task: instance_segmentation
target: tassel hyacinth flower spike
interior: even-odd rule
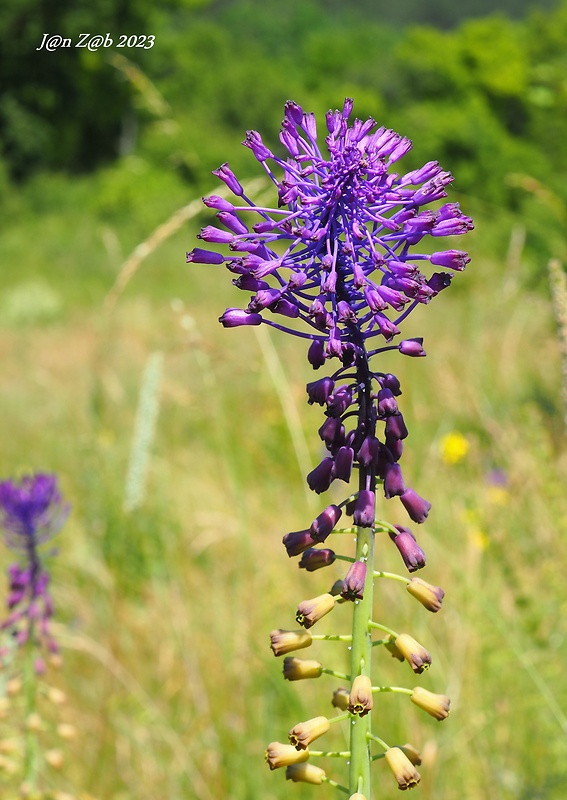
[[[471,219],[463,214],[457,202],[443,202],[453,177],[435,161],[406,173],[397,165],[412,146],[410,140],[369,120],[349,122],[354,102],[347,98],[342,110],[326,113],[325,153],[320,149],[315,117],[293,102],[286,103],[280,135],[286,158],[273,154],[256,131],[249,131],[243,144],[250,149],[278,190],[276,207],[256,207],[226,163],[214,172],[235,195],[232,202],[214,195],[203,200],[215,212],[222,227],[206,226],[198,236],[207,246],[187,253],[187,262],[226,266],[235,277],[232,283],[252,296],[243,308],[228,308],[219,320],[227,328],[263,324],[306,340],[308,363],[325,374],[306,385],[309,404],[319,405],[325,414],[318,432],[328,453],[307,476],[308,486],[321,495],[337,480],[347,483],[358,473],[357,486],[342,503],[327,505],[307,529],[287,534],[282,540],[290,557],[300,556],[299,566],[313,573],[339,559],[351,562],[343,581],[330,591],[298,604],[296,630],[274,630],[270,637],[276,657],[309,647],[315,638],[347,641],[351,650],[351,675],[342,675],[315,661],[286,657],[283,675],[289,680],[317,678],[324,672],[350,683],[334,692],[332,703],[339,713],[329,718],[321,715],[292,727],[288,743],[272,742],[265,757],[271,769],[285,767],[288,780],[335,786],[356,800],[371,800],[370,764],[383,758],[403,791],[419,783],[419,756],[411,745],[391,746],[371,730],[371,711],[380,691],[406,693],[416,706],[442,721],[449,714],[449,698],[422,689],[372,685],[373,646],[382,645],[419,675],[432,661],[426,649],[407,634],[396,632],[372,618],[374,579],[388,576],[406,584],[408,592],[432,613],[440,609],[444,591],[421,580],[375,570],[374,537],[393,540],[410,574],[425,566],[425,556],[410,528],[392,525],[376,517],[376,494],[379,489],[386,499],[398,497],[412,522],[424,523],[431,505],[406,483],[400,464],[407,428],[397,402],[402,390],[394,373],[379,371],[380,354],[394,350],[407,357],[425,357],[422,338],[400,339],[402,323],[419,304],[429,304],[471,260],[462,250],[421,247],[422,240],[464,234],[473,228]],[[339,604],[352,601],[352,631],[343,635],[314,636],[310,630]],[[335,753],[311,748],[339,720],[350,720],[349,750]],[[344,758],[349,764],[347,786],[337,782],[311,760],[322,755]],[[326,544],[331,532],[356,534],[355,558],[338,554]],[[249,227],[240,215],[255,211],[258,220]],[[343,515],[353,515],[346,528],[337,527]]]

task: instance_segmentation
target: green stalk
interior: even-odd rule
[[[31,716],[36,712],[37,690],[37,676],[35,670],[35,654],[32,629],[25,647],[24,664],[24,682],[25,714],[24,723],[25,727],[24,744],[24,768],[23,783],[32,794],[37,790],[38,756],[38,741],[36,731],[30,728],[29,724]]]
[[[351,671],[353,679],[360,674],[371,675],[371,665],[372,643],[369,623],[372,617],[373,595],[373,571],[374,533],[372,528],[358,527],[357,533],[356,560],[365,559],[368,567],[363,599],[354,603],[352,636]],[[369,800],[371,796],[370,765],[371,760],[370,747],[368,735],[371,730],[370,722],[371,712],[364,717],[356,716],[351,723],[350,742],[351,758],[349,778],[350,794],[361,792]]]

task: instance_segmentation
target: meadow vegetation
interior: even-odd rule
[[[138,128],[115,161],[105,152],[93,171],[77,156],[74,172],[35,153],[34,169],[24,176],[25,152],[4,161],[2,184],[0,351],[2,364],[0,477],[40,470],[56,472],[73,509],[51,565],[63,666],[49,670],[44,681],[63,689],[68,700],[56,709],[46,700],[41,714],[75,724],[79,736],[61,745],[65,760],[60,770],[47,770],[46,784],[83,800],[210,800],[303,799],[332,790],[288,784],[261,762],[267,742],[284,738],[291,724],[328,708],[336,681],[325,675],[309,684],[287,685],[267,643],[272,627],[293,627],[297,601],[326,590],[345,571],[339,564],[307,576],[287,559],[280,537],[306,526],[322,505],[305,487],[305,464],[317,464],[319,414],[306,404],[305,383],[313,378],[301,344],[249,329],[227,332],[216,321],[225,308],[242,300],[221,267],[183,263],[200,227],[213,220],[205,211],[168,230],[135,263],[128,284],[111,293],[127,257],[161,224],[192,201],[219,188],[209,172],[227,159],[238,175],[254,180],[260,171],[251,153],[238,145],[247,127],[260,130],[275,145],[282,105],[290,97],[319,114],[353,96],[356,114],[395,128],[415,141],[407,169],[435,158],[456,175],[454,199],[475,219],[476,231],[467,237],[472,262],[452,288],[413,315],[403,335],[424,337],[428,358],[383,361],[402,381],[401,407],[411,433],[404,458],[406,473],[434,507],[419,540],[429,559],[422,577],[446,590],[444,609],[432,618],[407,602],[397,585],[384,588],[392,625],[409,631],[431,651],[434,663],[421,685],[452,696],[452,716],[442,725],[386,695],[377,706],[390,741],[414,743],[423,752],[422,800],[561,800],[567,784],[566,590],[567,467],[559,349],[547,278],[548,259],[566,260],[567,4],[514,21],[502,16],[466,20],[452,30],[410,26],[393,30],[373,19],[328,14],[315,1],[293,4],[276,29],[267,2],[262,14],[246,3],[182,4],[157,19],[160,46],[121,62],[114,52],[93,56],[92,66],[119,75]],[[141,457],[135,422],[148,413],[148,401],[157,413],[142,463],[128,489],[129,464]],[[18,692],[0,709],[2,741],[18,736]],[[410,669],[383,654],[383,682],[413,686]],[[375,768],[376,798],[398,796],[392,777]],[[399,555],[387,540],[379,542],[385,570],[400,571]],[[393,500],[383,505],[384,517],[403,525],[403,512]],[[453,459],[447,443],[458,434],[469,447]],[[17,797],[18,775],[4,774],[7,790]],[[341,731],[331,730],[328,743],[342,747]],[[341,626],[340,610],[320,631]],[[310,656],[329,660],[330,644]],[[344,656],[338,648],[332,665],[341,670]],[[7,549],[0,550],[0,566],[11,563]]]

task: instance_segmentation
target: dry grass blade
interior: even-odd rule
[[[561,371],[562,387],[561,391],[563,408],[563,418],[566,431],[567,429],[567,279],[561,263],[558,259],[550,259],[548,266],[553,305],[553,309],[558,328],[558,335],[561,357]]]
[[[158,226],[150,235],[150,236],[138,245],[122,265],[114,284],[104,299],[103,304],[106,311],[112,311],[119,297],[135,274],[142,262],[164,242],[175,233],[187,221],[197,216],[203,209],[202,199],[198,198],[174,212],[167,221]],[[262,189],[267,182],[263,179],[257,179],[243,184],[247,196],[252,197]],[[218,196],[227,197],[231,194],[228,188],[222,187],[215,192]]]

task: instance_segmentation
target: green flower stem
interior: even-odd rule
[[[347,719],[352,717],[352,715],[347,711],[342,714],[329,718],[329,723],[334,723],[346,720]]]
[[[398,536],[399,532],[395,527],[395,526],[384,520],[375,520],[375,526],[374,530],[377,532],[389,532],[394,534]]]
[[[394,631],[383,625],[372,620],[369,620],[368,623],[369,628],[373,628],[378,629],[387,633],[397,638],[398,634]]]
[[[352,641],[352,635],[348,634],[344,635],[340,634],[312,634],[312,641],[325,641],[323,640],[332,641],[339,641],[349,643]]]
[[[337,528],[332,531],[331,530],[331,535],[336,534],[356,534],[357,532],[357,528],[353,526],[346,528]]]
[[[353,678],[361,674],[370,676],[372,645],[370,626],[373,604],[373,578],[372,569],[368,569],[363,597],[363,599],[354,603],[353,616],[353,629],[351,659],[351,670]],[[371,796],[370,765],[370,750],[367,736],[370,731],[370,713],[362,717],[358,715],[353,719],[350,734],[350,742],[351,758],[349,780],[351,794],[360,791],[369,800]],[[372,528],[358,527],[357,532],[356,560],[365,559],[369,565],[373,566],[374,542],[374,533]]]
[[[350,751],[332,751],[328,752],[324,751],[314,751],[310,749],[309,752],[310,757],[330,757],[345,758],[350,758]]]
[[[373,755],[371,758],[372,761],[374,761],[385,758],[385,753],[381,753],[379,754]]]
[[[339,784],[336,782],[327,777],[326,777],[321,780],[329,785],[334,787],[340,791],[347,794],[351,794],[348,788]]]
[[[389,686],[372,686],[372,693],[391,692],[412,695],[413,693],[413,689],[403,687]]]
[[[25,732],[24,741],[24,765],[23,783],[28,787],[30,792],[34,793],[37,788],[38,757],[39,753],[37,733],[29,727],[30,716],[36,712],[37,690],[37,676],[35,670],[35,653],[33,639],[33,631],[31,631],[25,648],[24,663]]]
[[[358,492],[355,492],[341,502],[337,507],[342,508],[346,506],[350,503],[354,501],[358,496]]]
[[[386,751],[390,749],[389,745],[383,740],[377,736],[371,733],[368,733],[367,737],[369,740],[377,742],[382,748]]]
[[[391,637],[388,637],[384,639],[373,640],[372,644],[373,648],[374,646],[383,645],[389,643]]]
[[[338,560],[354,563],[356,559],[347,556],[341,555],[335,553],[335,559]]]
[[[331,675],[342,680],[349,681],[351,680],[351,676],[347,674],[332,670],[332,669],[322,667],[322,673]]]
[[[374,571],[374,578],[386,578],[396,580],[403,583],[407,585],[412,581],[404,576],[394,573],[379,571]],[[336,555],[335,558],[341,558]]]

